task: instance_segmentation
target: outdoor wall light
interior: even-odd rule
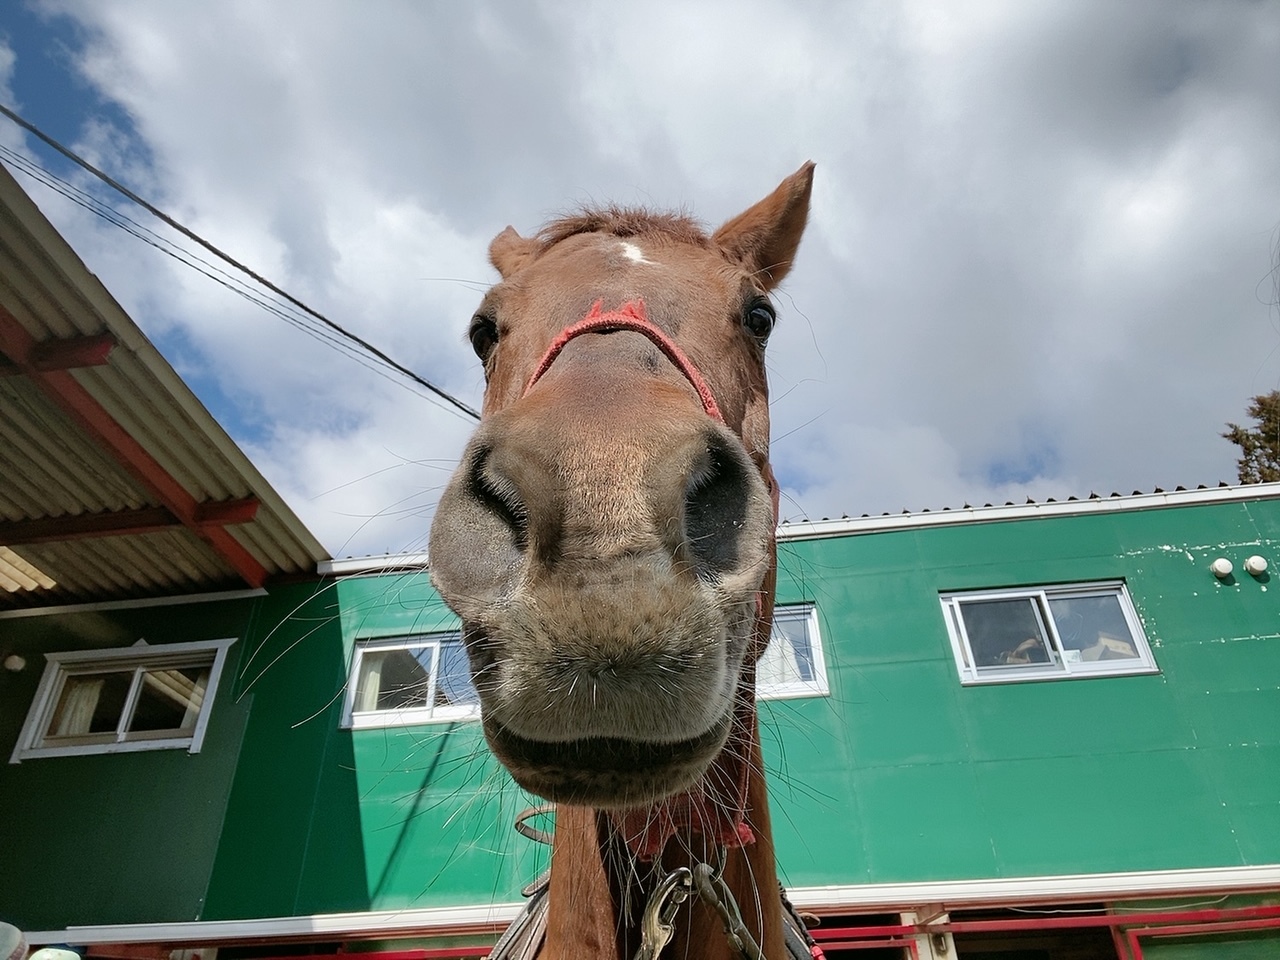
[[[1220,579],[1224,579],[1230,576],[1234,570],[1232,562],[1223,556],[1211,562],[1210,569],[1214,576]]]
[[[26,659],[17,654],[10,654],[4,658],[3,663],[4,669],[11,672],[21,672],[26,666]]]
[[[1266,572],[1268,568],[1268,561],[1263,557],[1259,555],[1253,555],[1246,559],[1244,563],[1244,567],[1247,572],[1254,576],[1260,576]]]

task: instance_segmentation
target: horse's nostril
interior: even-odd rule
[[[748,471],[752,469],[744,453],[735,452],[720,437],[713,437],[706,450],[706,456],[695,468],[689,478],[685,499],[685,529],[689,548],[700,576],[714,578],[736,568],[741,563],[742,539],[746,533],[752,490]]]
[[[528,510],[515,485],[510,479],[493,469],[489,449],[480,451],[474,458],[468,480],[471,494],[482,506],[499,519],[510,529],[517,547],[523,550],[527,543]]]

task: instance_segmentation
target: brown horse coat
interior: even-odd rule
[[[491,747],[520,785],[560,803],[552,858],[551,909],[543,957],[572,960],[630,957],[640,942],[635,926],[656,869],[714,859],[726,833],[711,823],[744,818],[748,843],[730,851],[723,875],[769,959],[782,955],[777,885],[751,690],[754,662],[767,638],[772,609],[776,491],[768,460],[769,418],[764,353],[775,315],[767,295],[790,269],[807,217],[813,166],[808,163],[765,198],[709,235],[689,219],[612,208],[557,220],[533,237],[522,237],[509,227],[493,241],[489,256],[503,279],[485,295],[469,331],[487,379],[482,421],[440,502],[430,538],[432,580],[460,617]],[[719,917],[692,900],[681,912],[676,941],[665,956],[729,957]],[[611,329],[560,337],[593,310],[646,317],[654,332]],[[627,832],[664,816],[658,866],[642,862],[642,842]]]

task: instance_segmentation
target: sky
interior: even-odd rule
[[[1236,448],[1219,435],[1254,395],[1280,388],[1280,327],[1275,274],[1280,205],[1280,5],[1275,2],[771,2],[608,2],[448,3],[225,0],[217,4],[9,0],[0,16],[0,100],[216,245],[415,371],[478,408],[484,379],[463,333],[494,273],[485,256],[490,239],[509,223],[524,233],[586,202],[684,209],[713,228],[756,201],[809,158],[817,162],[810,223],[795,268],[777,295],[780,321],[769,348],[776,467],[790,521],[1234,482]],[[434,504],[473,425],[387,371],[324,344],[19,173],[24,187],[314,533],[336,557],[423,549]],[[166,235],[166,230],[0,117],[0,142]]]

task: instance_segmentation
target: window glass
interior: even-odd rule
[[[1139,660],[1141,656],[1132,636],[1119,601],[1119,597],[1114,595],[1086,595],[1077,597],[1049,598],[1049,605],[1062,642],[1064,658],[1069,662],[1092,662],[1102,660]]]
[[[95,734],[114,734],[118,727],[123,709],[132,683],[133,673],[129,671],[84,675],[74,675],[67,677],[57,704],[45,733],[47,737],[78,737]]]
[[[435,699],[435,705],[455,705],[478,708],[479,704],[479,695],[472,681],[469,662],[464,646],[459,637],[456,641],[442,643],[440,649],[438,675],[438,684]]]
[[[431,645],[365,651],[361,659],[357,691],[356,710],[360,712],[383,710],[409,709],[430,706],[431,666],[436,647]]]
[[[1092,676],[1156,672],[1158,668],[1123,582],[1100,582],[942,595],[944,618],[962,682],[971,683],[1045,679],[1066,679]]]
[[[763,699],[797,696],[823,695],[827,693],[827,685],[817,624],[816,609],[810,604],[775,607],[770,643],[756,665],[756,684],[758,696]]]
[[[138,697],[128,729],[132,733],[190,733],[194,728],[202,706],[210,675],[210,666],[189,666],[166,669],[145,670],[142,674]]]
[[[359,641],[356,646],[353,670],[353,689],[345,715],[346,726],[374,727],[471,718],[479,715],[479,699],[470,677],[469,665],[460,636],[457,632],[430,636]]]
[[[1036,597],[1018,599],[967,601],[962,604],[963,621],[976,664],[980,667],[1050,663],[1053,659],[1051,646],[1038,611]]]

